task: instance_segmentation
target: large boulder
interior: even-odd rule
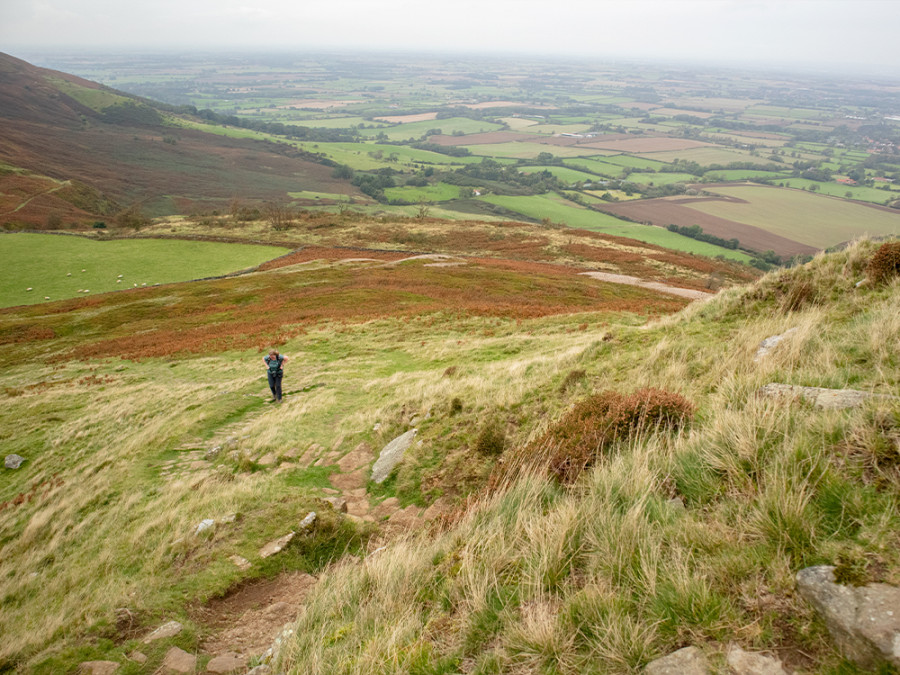
[[[900,668],[900,588],[885,584],[872,584],[861,587],[848,587],[836,583],[833,566],[817,566],[801,570],[797,575],[797,586],[801,595],[822,616],[831,635],[845,655],[863,668],[875,669],[884,661]]]
[[[9,469],[18,469],[27,459],[17,454],[10,454],[5,457],[5,467]]]
[[[816,407],[824,409],[839,409],[859,407],[872,398],[887,400],[895,398],[887,395],[872,394],[868,392],[846,389],[832,389],[783,384],[779,383],[770,383],[759,389],[758,393],[761,397],[790,400],[802,399],[807,401]]]
[[[372,469],[371,477],[374,482],[378,484],[383,482],[402,459],[405,452],[409,448],[413,441],[418,429],[410,429],[410,430],[394,439],[386,446],[382,450]]]

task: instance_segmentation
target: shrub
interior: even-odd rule
[[[497,420],[489,420],[481,428],[475,440],[474,447],[477,452],[482,455],[498,455],[502,453],[505,447],[506,441],[505,434]]]
[[[454,397],[450,403],[449,414],[452,416],[463,411],[463,403],[460,397]]]
[[[679,394],[652,388],[645,388],[626,395],[613,391],[605,391],[591,396],[578,403],[560,420],[551,427],[537,443],[538,447],[548,448],[550,452],[548,468],[563,483],[571,482],[596,461],[613,442],[627,438],[642,431],[661,428],[676,429],[692,418],[695,406]]]
[[[879,247],[868,262],[866,269],[867,276],[875,283],[886,283],[895,277],[900,276],[900,241],[886,242]]]

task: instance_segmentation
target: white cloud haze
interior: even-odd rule
[[[900,23],[900,2],[889,0],[557,0],[462,0],[452,3],[403,0],[258,0],[131,0],[0,0],[0,51],[37,51],[49,49],[303,49],[326,48],[550,54],[693,61],[715,64],[741,62],[790,67],[815,65],[864,69],[874,75],[899,74],[900,40],[896,40],[896,28]]]

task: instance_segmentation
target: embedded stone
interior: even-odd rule
[[[172,637],[180,633],[183,628],[183,625],[177,621],[171,621],[162,625],[142,639],[142,643],[146,644],[161,639]]]
[[[643,672],[647,675],[710,675],[711,671],[707,659],[701,650],[693,646],[689,646],[676,651],[666,656],[648,663]]]
[[[417,433],[417,429],[413,428],[394,439],[382,449],[373,467],[371,476],[373,481],[378,484],[384,482],[392,471],[402,460],[405,453],[412,443]]]

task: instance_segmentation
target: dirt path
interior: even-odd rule
[[[582,274],[596,279],[602,281],[636,286],[648,289],[671,294],[695,300],[706,299],[712,297],[712,293],[693,289],[689,289],[671,286],[661,283],[644,280],[637,277],[625,275],[601,272],[585,272],[580,274]]]
[[[17,212],[32,202],[34,199],[51,194],[63,188],[71,185],[71,180],[66,180],[53,187],[31,196],[16,207],[15,208],[0,215],[9,215]]]

